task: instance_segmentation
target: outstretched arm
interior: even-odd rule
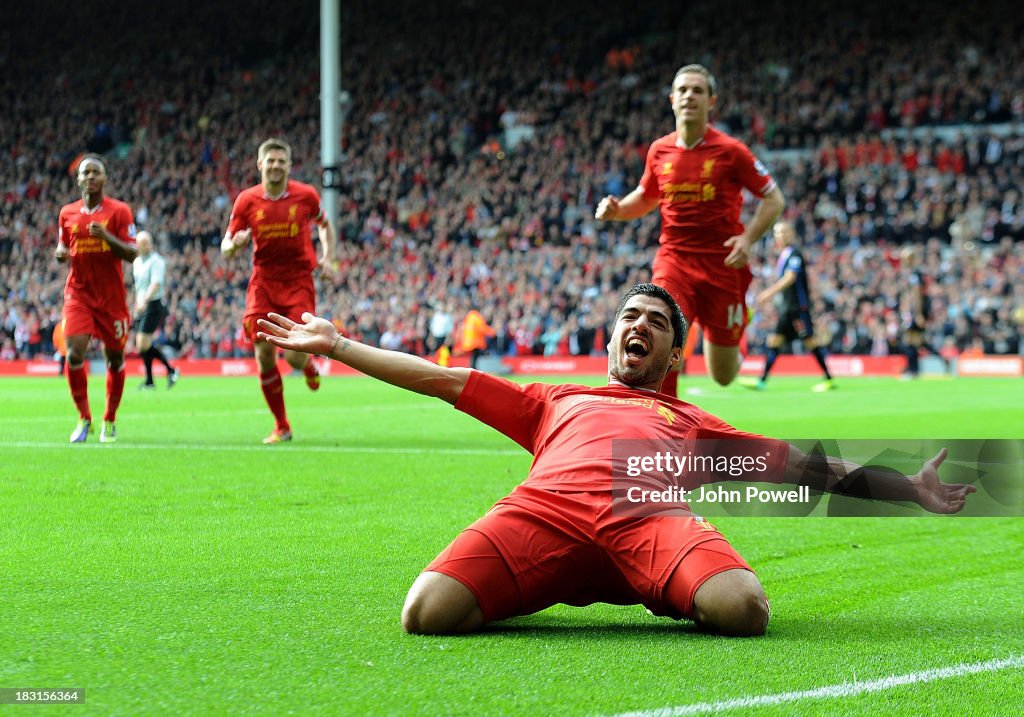
[[[469,369],[441,367],[427,360],[408,354],[368,346],[342,336],[329,321],[306,312],[301,317],[305,324],[300,324],[276,313],[269,314],[271,321],[260,319],[257,337],[281,348],[324,356],[343,363],[374,378],[407,390],[441,399],[452,404],[456,403],[471,373]]]
[[[945,448],[924,464],[917,474],[906,476],[894,470],[862,466],[828,456],[807,454],[790,445],[786,474],[787,482],[809,486],[813,489],[855,497],[894,502],[915,502],[931,513],[948,514],[959,512],[964,506],[967,494],[977,491],[974,486],[967,484],[948,484],[939,480],[938,470],[948,454]]]

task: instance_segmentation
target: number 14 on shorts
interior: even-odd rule
[[[744,326],[744,309],[743,304],[737,303],[735,304],[727,305],[727,328],[731,329],[736,326]]]

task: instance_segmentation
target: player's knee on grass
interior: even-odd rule
[[[730,636],[758,636],[764,634],[768,625],[769,611],[766,596],[758,579],[752,572],[742,569],[732,569],[717,574],[705,581],[696,591],[693,602],[694,620],[701,629]]]
[[[402,612],[402,627],[409,634],[449,634],[475,631],[483,625],[483,617],[475,596],[463,583],[445,574],[430,571],[420,574],[409,590]]]

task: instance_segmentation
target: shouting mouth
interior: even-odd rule
[[[633,336],[627,340],[625,347],[625,351],[627,358],[631,362],[639,362],[650,353],[650,347],[646,340],[638,336]]]

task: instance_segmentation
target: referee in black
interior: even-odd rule
[[[136,346],[144,362],[146,379],[139,389],[151,389],[155,387],[153,377],[153,359],[159,360],[167,370],[168,388],[172,388],[180,376],[179,371],[171,366],[164,355],[153,343],[153,336],[163,323],[167,315],[163,300],[164,290],[166,282],[166,261],[153,248],[153,237],[147,230],[139,231],[136,238],[138,254],[133,263],[133,273],[135,298]]]
[[[777,281],[756,296],[756,303],[760,306],[773,299],[778,311],[778,320],[774,333],[768,336],[764,370],[760,379],[741,381],[743,386],[757,390],[764,390],[770,372],[783,345],[799,338],[817,361],[824,375],[824,380],[814,385],[812,391],[821,392],[832,390],[835,386],[826,364],[824,349],[816,342],[810,312],[811,301],[804,258],[795,243],[795,229],[791,223],[779,220],[774,227],[773,234],[776,247],[780,253],[776,267]]]
[[[909,245],[900,252],[901,268],[905,273],[907,291],[903,293],[902,320],[903,337],[902,348],[907,360],[904,378],[910,379],[917,378],[920,372],[919,353],[922,348],[942,360],[948,373],[950,366],[948,360],[931,344],[925,338],[926,329],[932,318],[931,304],[926,284],[926,278],[920,267],[920,257],[916,248]]]

